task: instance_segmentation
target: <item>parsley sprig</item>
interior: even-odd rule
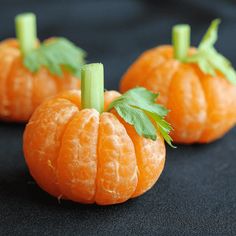
[[[68,40],[64,38],[54,38],[50,40],[45,41],[37,47],[37,38],[36,15],[33,13],[23,13],[15,16],[16,35],[18,40],[21,52],[23,59],[23,64],[30,72],[34,73],[38,71],[41,67],[45,67],[49,70],[51,74],[59,76],[63,76],[63,70],[66,70],[77,77],[80,76],[80,69],[83,64],[86,64],[84,59],[86,55],[85,51],[78,47]]]
[[[227,80],[233,84],[236,84],[236,73],[229,60],[219,53],[217,51],[214,47],[215,42],[216,43],[218,35],[218,27],[220,23],[220,19],[215,19],[211,24],[199,45],[196,53],[190,56],[186,57],[185,62],[196,63],[197,63],[200,68],[204,73],[209,74],[213,76],[216,76],[216,71],[220,71],[226,78]]]
[[[172,144],[172,140],[169,134],[172,129],[169,123],[165,122],[165,117],[169,111],[161,105],[157,104],[156,102],[158,95],[142,87],[138,87],[130,90],[112,102],[109,107],[108,111],[114,108],[122,119],[131,125],[133,125],[136,131],[139,135],[153,140],[157,140],[157,130],[159,131],[165,140],[170,146],[174,147]]]
[[[186,54],[185,57],[181,58],[176,58],[184,62],[189,63],[196,63],[203,72],[212,76],[216,76],[217,71],[221,72],[230,83],[235,84],[236,84],[236,73],[233,67],[228,59],[226,58],[221,54],[214,48],[214,44],[216,43],[218,36],[218,27],[220,23],[220,19],[214,19],[211,24],[201,41],[195,54],[189,55]],[[174,35],[174,31],[173,29],[173,33]],[[181,33],[180,30],[179,33]],[[175,43],[174,46],[175,48]]]
[[[80,72],[81,66],[85,63],[84,59],[86,55],[85,51],[78,47],[68,40],[64,38],[56,38],[47,42],[43,42],[39,47],[28,52],[24,56],[24,60],[23,62],[27,69],[32,72],[36,72],[43,66],[47,68],[50,72],[50,73],[58,76],[62,76],[63,74],[62,68],[70,72],[76,76],[80,76]]]

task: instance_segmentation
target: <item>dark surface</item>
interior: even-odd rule
[[[105,234],[135,235],[139,234],[154,235],[236,235],[236,128],[219,141],[206,145],[179,146],[178,149],[168,149],[166,167],[158,183],[147,193],[141,197],[116,206],[104,207],[93,205],[80,205],[65,200],[60,203],[38,188],[28,173],[23,157],[21,145],[24,125],[0,123],[0,235],[78,235]],[[100,61],[104,63],[106,74],[106,89],[117,89],[120,77],[131,62],[145,49],[164,43],[170,43],[171,28],[172,24],[185,22],[191,24],[193,29],[192,38],[193,44],[197,43],[213,18],[220,17],[223,21],[220,30],[220,39],[217,44],[218,49],[222,52],[236,64],[235,48],[236,26],[236,4],[232,1],[197,1],[192,0],[160,1],[133,1],[129,0],[115,1],[108,0],[92,1],[50,1],[42,0],[37,3],[33,1],[1,1],[0,15],[1,29],[1,39],[14,36],[13,19],[15,14],[24,11],[34,11],[38,16],[39,38],[43,39],[53,35],[66,36],[89,52],[88,61],[93,62]]]

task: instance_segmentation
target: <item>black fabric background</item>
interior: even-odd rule
[[[66,201],[59,202],[38,188],[30,176],[25,164],[22,152],[22,133],[25,125],[19,124],[8,124],[0,122],[0,235],[109,235],[113,234],[126,235],[236,235],[236,132],[235,128],[220,140],[208,145],[178,146],[176,150],[168,148],[165,169],[158,182],[149,192],[138,198],[116,206],[102,207],[94,205],[81,205]],[[125,0],[96,0],[84,1],[70,0],[64,1],[54,0],[48,1],[11,0],[1,1],[0,16],[0,40],[14,35],[13,17],[18,13],[24,11],[34,11],[38,16],[38,35],[41,40],[53,35],[68,37],[88,52],[88,62],[95,62],[100,61],[105,64],[106,89],[117,89],[120,77],[135,58],[144,50],[165,43],[170,43],[171,25],[178,23],[190,23],[192,27],[192,42],[195,46],[213,18],[220,17],[223,22],[220,28],[220,37],[216,47],[236,65],[235,47],[236,27],[236,3],[232,0],[214,0],[210,1],[190,0],[143,1]]]

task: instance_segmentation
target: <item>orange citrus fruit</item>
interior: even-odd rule
[[[45,68],[41,68],[38,72],[34,74],[27,70],[23,64],[23,59],[19,47],[18,41],[14,39],[8,39],[0,42],[0,119],[7,121],[27,121],[35,109],[44,99],[56,94],[61,91],[76,88],[80,88],[80,80],[64,70],[62,79],[52,74]]]
[[[217,72],[216,76],[211,76],[203,73],[196,64],[183,63],[175,59],[173,55],[173,47],[166,45],[151,49],[143,53],[130,67],[124,75],[120,84],[120,90],[122,93],[137,86],[142,86],[154,92],[160,92],[160,97],[157,101],[167,107],[170,111],[167,117],[167,121],[171,124],[174,129],[171,134],[174,141],[180,143],[208,143],[221,137],[236,124],[236,86],[227,81],[221,73]],[[196,49],[191,48],[189,52],[190,54],[194,53]]]
[[[120,203],[137,196],[141,195],[152,187],[159,177],[163,169],[165,160],[165,146],[162,136],[158,133],[155,141],[141,137],[136,132],[132,126],[127,124],[117,115],[115,111],[99,113],[94,109],[81,109],[81,93],[77,90],[70,90],[45,101],[36,109],[26,127],[24,134],[24,155],[31,174],[38,184],[46,191],[55,197],[67,199],[82,203],[96,203],[100,205],[106,205]],[[121,95],[117,92],[113,91],[108,91],[104,93],[105,99],[104,105],[106,109],[112,101]]]

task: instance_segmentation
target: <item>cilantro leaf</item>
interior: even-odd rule
[[[33,50],[27,53],[24,57],[24,64],[27,69],[32,72],[36,72],[43,66],[47,68],[50,72],[52,74],[59,76],[63,76],[62,68],[72,73],[73,75],[78,76],[80,75],[80,70],[81,66],[85,63],[84,59],[86,55],[85,51],[80,48],[76,47],[73,43],[68,40],[64,38],[57,38],[47,42],[43,42],[40,47]]]
[[[220,23],[220,19],[215,19],[211,24],[209,28],[205,34],[198,47],[198,51],[194,54],[190,56],[187,56],[184,60],[184,62],[191,63],[197,63],[199,67],[204,73],[209,74],[212,76],[215,76],[217,71],[221,72],[226,78],[227,80],[233,84],[236,84],[236,73],[229,60],[219,53],[218,53],[214,47],[215,42],[217,41],[218,27]]]
[[[170,125],[164,119],[168,112],[168,110],[162,106],[156,103],[158,95],[142,87],[138,87],[130,90],[112,102],[107,110],[115,109],[121,118],[125,120],[129,124],[133,125],[137,133],[141,136],[155,140],[157,139],[157,129],[161,133],[163,137],[169,145],[173,147],[171,138],[169,135],[169,133],[172,129]]]

